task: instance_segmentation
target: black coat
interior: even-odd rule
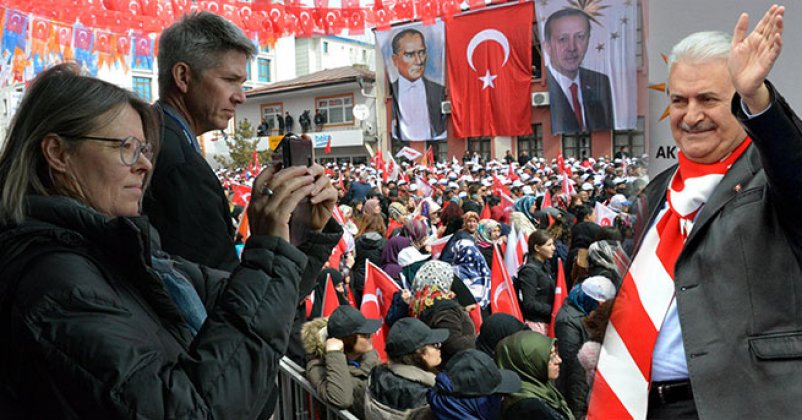
[[[528,262],[520,267],[517,277],[516,285],[519,293],[519,303],[525,320],[536,322],[540,322],[549,323],[551,319],[551,314],[556,284],[551,275],[551,271],[549,267],[550,262],[548,261],[542,263],[536,259],[530,258]]]
[[[39,256],[14,279],[3,277],[3,288],[13,281],[18,284],[12,299],[3,298],[2,340],[6,348],[0,375],[4,418],[256,418],[273,409],[267,403],[274,392],[279,360],[287,349],[290,327],[299,299],[314,286],[314,277],[301,277],[305,270],[318,271],[341,235],[317,233],[308,247],[299,249],[276,237],[252,236],[246,244],[241,265],[232,274],[199,266],[182,259],[175,260],[175,269],[190,281],[209,314],[195,338],[163,283],[151,267],[151,254],[159,245],[145,217],[109,219],[65,197],[29,197],[28,220],[37,220],[48,226],[39,236],[64,244],[63,249]],[[0,243],[0,253],[13,252],[22,242],[18,239]],[[4,227],[0,238],[22,229]],[[31,247],[45,246],[31,241]]]
[[[538,398],[525,398],[508,407],[501,418],[504,420],[519,420],[526,419],[549,420],[564,420],[567,418],[550,406],[544,401]]]
[[[589,390],[584,369],[579,362],[577,355],[583,344],[589,340],[589,335],[582,322],[585,315],[578,309],[566,300],[558,312],[555,321],[555,338],[557,338],[559,355],[562,360],[560,367],[560,374],[556,381],[555,385],[565,399],[576,418],[583,418],[587,410],[587,399]]]
[[[370,232],[355,239],[355,262],[351,272],[351,286],[357,303],[357,307],[361,306],[362,295],[364,290],[364,282],[366,271],[366,259],[380,267],[381,254],[387,240],[376,232]]]
[[[700,211],[674,267],[674,280],[677,308],[695,401],[700,418],[796,418],[802,410],[802,399],[795,390],[802,389],[802,304],[802,225],[798,216],[802,203],[802,123],[784,99],[770,86],[772,101],[770,109],[749,120],[743,115],[739,95],[733,98],[732,111],[745,127],[754,142],[731,167]],[[674,167],[653,179],[639,203],[648,206],[646,227],[653,223],[656,215],[665,202],[665,195]]]
[[[231,271],[240,263],[234,247],[234,228],[227,198],[219,180],[209,165],[188,141],[179,123],[166,114],[162,105],[158,103],[153,107],[160,112],[162,134],[160,148],[149,187],[143,199],[143,211],[148,217],[151,224],[158,230],[163,248],[166,252],[206,266]]]
[[[473,322],[460,304],[454,299],[444,299],[436,301],[420,315],[420,319],[431,328],[444,328],[449,330],[449,336],[447,340],[442,343],[441,350],[442,361],[441,366],[445,366],[450,358],[462,350],[475,348],[475,328]]]

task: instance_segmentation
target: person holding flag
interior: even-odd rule
[[[318,318],[304,324],[301,334],[309,360],[306,367],[306,376],[320,397],[327,402],[341,409],[346,409],[355,413],[359,418],[363,418],[365,389],[370,371],[380,364],[379,356],[371,343],[371,335],[380,329],[381,320],[365,318],[359,310],[347,305],[340,305],[329,318]]]
[[[533,330],[546,335],[549,329],[556,285],[555,280],[551,275],[550,261],[554,254],[556,248],[552,237],[546,230],[540,229],[530,234],[528,245],[529,251],[526,258],[526,263],[520,267],[517,276],[516,284],[519,294],[520,305],[526,324]]]

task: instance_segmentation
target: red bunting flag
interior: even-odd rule
[[[562,260],[558,258],[558,273],[557,277],[552,310],[551,317],[551,321],[549,327],[549,336],[554,338],[554,327],[557,314],[562,306],[568,291],[566,290],[567,286],[565,276]]]
[[[333,136],[329,135],[327,141],[324,151],[324,154],[328,154],[331,153],[331,143],[332,137]]]
[[[452,105],[452,120],[456,137],[499,136],[527,135],[531,133],[531,107],[528,94],[523,96],[520,92],[529,92],[531,85],[532,37],[533,7],[531,1],[490,9],[486,11],[459,16],[446,23],[448,42],[446,46],[449,87]]]
[[[249,203],[251,196],[252,188],[246,185],[236,184],[233,186],[234,196],[232,197],[232,201],[235,205],[239,205],[245,207]]]
[[[373,319],[380,319],[382,323],[382,327],[374,334],[372,342],[374,347],[383,361],[387,360],[386,354],[384,348],[385,338],[389,328],[384,324],[384,320],[391,305],[393,296],[400,288],[392,279],[389,275],[368,260],[366,260],[366,270],[364,288],[360,311],[366,318]]]

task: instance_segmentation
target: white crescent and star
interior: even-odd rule
[[[504,58],[501,67],[505,65],[509,57],[510,48],[509,43],[505,35],[500,31],[493,29],[486,29],[479,32],[471,38],[471,39],[466,50],[466,54],[469,66],[476,72],[477,70],[473,62],[473,55],[476,49],[482,42],[489,41],[493,41],[499,44],[504,49]],[[491,74],[489,69],[486,69],[485,75],[479,78],[483,83],[482,89],[484,90],[488,87],[495,88],[494,81],[498,76]]]

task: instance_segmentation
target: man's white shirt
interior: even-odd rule
[[[425,86],[422,77],[413,82],[399,75],[398,82],[399,121],[401,136],[403,140],[426,140],[432,138],[431,127]]]

